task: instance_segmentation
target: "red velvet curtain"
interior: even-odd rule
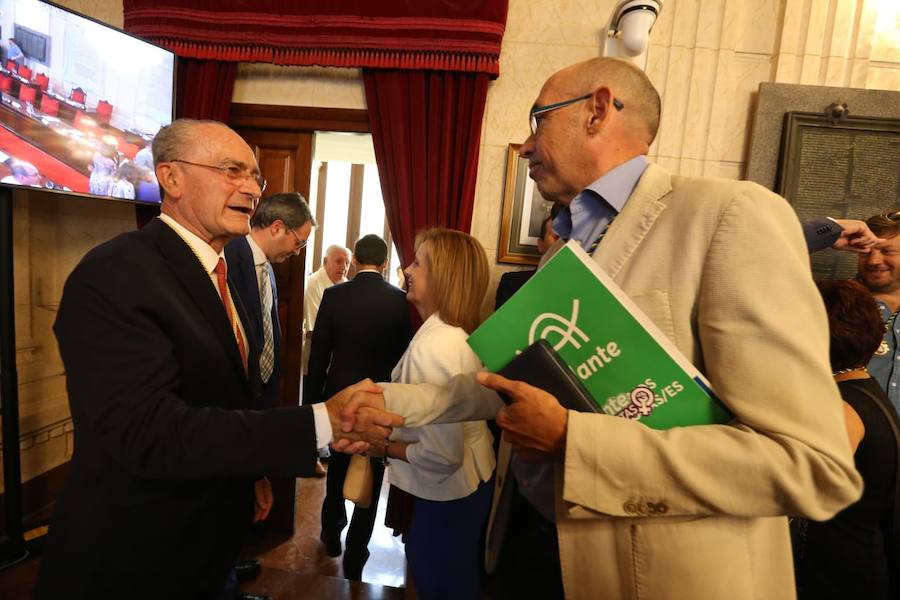
[[[364,75],[367,105],[387,217],[401,262],[405,265],[412,261],[414,237],[418,232],[431,227],[445,227],[468,232],[471,225],[482,122],[489,76],[484,73],[366,69]]]
[[[224,122],[228,122],[238,63],[179,57],[176,91],[176,118],[210,119]]]

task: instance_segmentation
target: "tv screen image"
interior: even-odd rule
[[[159,129],[173,118],[175,57],[172,52],[93,20],[40,0],[0,0],[0,153],[0,183],[146,203],[159,203],[160,197],[152,162],[152,140]]]

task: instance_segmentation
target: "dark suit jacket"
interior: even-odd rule
[[[249,324],[248,329],[252,329],[255,346],[261,353],[263,342],[263,319],[257,274],[251,247],[245,235],[231,241],[225,248],[230,284],[237,290],[247,311]],[[265,317],[271,319],[273,330],[275,361],[273,373],[267,383],[263,383],[260,379],[257,383],[259,387],[259,402],[255,407],[262,408],[269,408],[275,405],[278,389],[278,383],[281,372],[281,331],[277,308],[278,304],[277,287],[272,279],[273,302],[271,313]]]
[[[809,253],[813,253],[831,247],[840,236],[843,229],[832,220],[825,218],[802,222],[803,233]]]
[[[502,274],[495,297],[495,311],[503,304],[531,278],[536,273],[535,269],[522,271],[513,271]]]
[[[209,275],[184,241],[165,223],[154,219],[143,230],[126,233],[91,250],[68,277],[54,328],[67,375],[67,388],[74,426],[74,450],[65,487],[58,499],[42,561],[37,590],[38,598],[116,597],[121,598],[207,598],[219,593],[253,515],[253,481],[262,473],[287,476],[312,474],[315,454],[314,419],[308,406],[259,411],[245,410],[253,401],[253,389],[243,369],[234,336]],[[240,299],[235,295],[236,312],[247,322]],[[250,360],[258,352],[250,338]]]
[[[312,403],[328,399],[336,392],[367,377],[376,381],[389,381],[391,372],[405,350],[411,338],[409,307],[403,291],[385,282],[379,274],[371,272],[361,272],[351,281],[325,289],[318,313],[311,346],[308,374],[305,378],[304,403]]]

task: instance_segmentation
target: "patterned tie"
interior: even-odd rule
[[[612,223],[618,214],[619,213],[615,213],[612,217],[609,222],[603,229],[598,236],[586,250],[589,255],[593,255],[594,252],[597,248],[605,236],[609,229]]]
[[[271,279],[271,267],[267,261],[262,267],[259,280],[259,292],[262,311],[263,337],[263,346],[260,358],[260,372],[262,381],[267,384],[274,369],[274,342],[272,317],[273,299]]]
[[[218,287],[221,300],[236,340],[244,370],[246,375],[248,368],[247,352],[243,337],[234,315],[233,305],[229,289],[227,283],[227,268],[224,259],[220,257],[214,271],[217,276]]]

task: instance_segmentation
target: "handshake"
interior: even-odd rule
[[[405,419],[401,416],[386,412],[382,389],[369,379],[365,379],[342,390],[325,402],[332,429],[332,447],[339,452],[362,454],[370,450],[383,452],[393,428],[402,426]]]
[[[504,433],[504,438],[523,460],[542,462],[560,462],[564,461],[568,424],[568,412],[555,397],[545,391],[522,382],[510,380],[494,373],[480,372],[476,374],[460,375],[444,386],[427,386],[419,396],[421,403],[417,408],[428,415],[427,422],[442,423],[494,418]],[[387,412],[383,389],[367,378],[339,392],[327,401],[326,405],[333,432],[332,448],[341,452],[384,456],[392,428],[404,426],[406,416],[412,421],[406,426],[421,426],[421,413],[418,419],[411,413],[403,416]],[[449,400],[441,406],[431,405],[436,395]],[[506,405],[493,392],[502,392],[510,402]]]

